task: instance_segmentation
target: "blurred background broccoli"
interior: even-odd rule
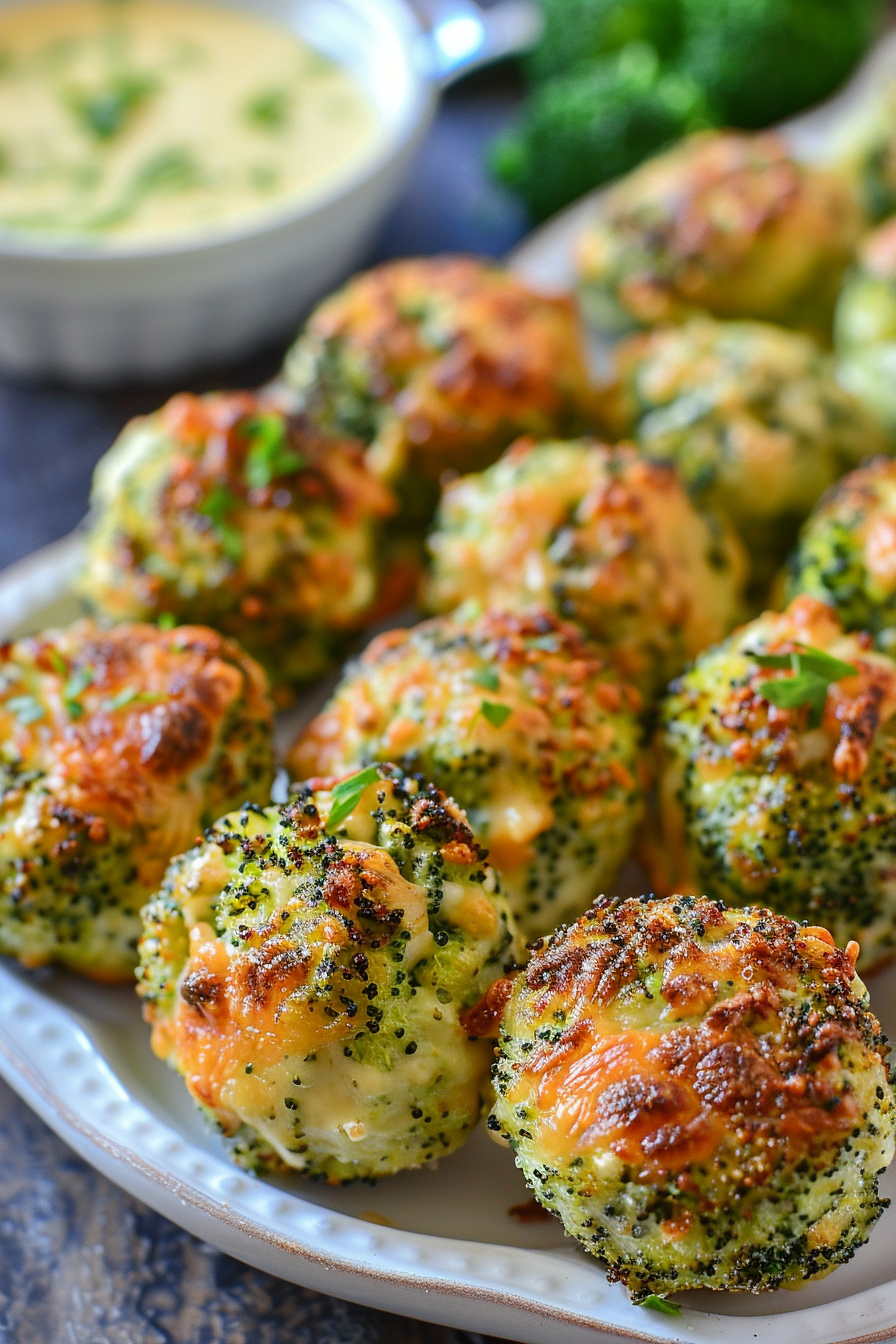
[[[757,130],[792,115],[828,96],[848,77],[883,26],[885,0],[539,0],[546,20],[541,42],[521,63],[530,88],[519,122],[494,146],[491,166],[499,179],[523,198],[534,220],[542,220],[588,190],[623,173],[688,131],[713,124]]]

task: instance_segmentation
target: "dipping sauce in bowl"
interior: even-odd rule
[[[375,150],[380,134],[378,115],[364,90],[349,71],[326,58],[284,26],[230,9],[161,0],[53,0],[0,10],[0,237],[35,237],[115,248],[232,228],[312,198]]]

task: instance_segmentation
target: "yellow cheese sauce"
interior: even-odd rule
[[[315,194],[371,152],[380,132],[376,112],[356,80],[284,27],[224,8],[150,0],[72,0],[0,10],[0,232],[95,241],[119,246],[241,224]]]

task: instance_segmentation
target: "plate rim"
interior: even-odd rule
[[[689,1339],[694,1344],[715,1344],[761,1337],[771,1344],[786,1344],[801,1327],[816,1344],[875,1344],[896,1336],[896,1279],[825,1304],[764,1316],[734,1316],[692,1307],[683,1317],[635,1325],[630,1318],[637,1309],[609,1284],[599,1263],[557,1257],[556,1252],[374,1226],[380,1244],[371,1250],[371,1261],[344,1251],[316,1248],[310,1238],[265,1225],[236,1193],[222,1201],[160,1163],[90,1117],[71,1095],[67,1100],[12,1026],[14,1013],[0,1011],[0,1074],[65,1142],[108,1177],[188,1231],[278,1277],[330,1292],[322,1276],[338,1274],[340,1295],[378,1308],[493,1334],[512,1328],[517,1339],[527,1335],[532,1344],[574,1344],[621,1340],[652,1344]],[[52,1025],[53,1033],[108,1087],[111,1079],[148,1136],[173,1135],[195,1161],[248,1190],[267,1191],[271,1199],[288,1201],[298,1215],[331,1219],[340,1237],[359,1230],[372,1237],[371,1224],[351,1214],[309,1203],[301,1195],[256,1181],[219,1157],[205,1152],[152,1113],[125,1088],[95,1042],[81,1029],[74,1011],[45,994],[20,972],[0,963],[0,1004],[16,993],[29,1004],[28,1019]],[[77,531],[0,572],[0,638],[15,618],[38,604],[29,589],[46,602],[65,596],[81,540]],[[589,1313],[539,1297],[539,1289],[509,1290],[482,1268],[474,1278],[466,1265],[462,1270],[419,1268],[420,1258],[484,1259],[490,1252],[501,1260],[591,1279],[596,1295],[610,1294],[610,1313]],[[854,1322],[866,1307],[874,1318],[872,1330],[859,1334],[818,1330],[823,1321],[845,1314]],[[301,1272],[285,1272],[252,1252],[256,1247],[291,1259]],[[415,1249],[416,1267],[400,1264],[402,1247]],[[382,1300],[386,1288],[401,1295],[401,1301]]]

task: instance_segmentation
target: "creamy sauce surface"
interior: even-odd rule
[[[311,196],[369,154],[380,133],[375,110],[355,78],[280,25],[221,8],[156,0],[68,0],[0,10],[0,233],[95,241],[119,246],[233,226]]]

